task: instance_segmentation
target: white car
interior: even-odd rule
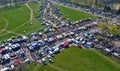
[[[119,54],[115,52],[111,54],[114,55],[112,56],[119,57]]]
[[[60,49],[57,47],[56,47],[53,52],[55,54],[60,53]]]
[[[105,48],[104,51],[108,53],[112,51],[111,50],[107,48]]]
[[[47,62],[45,58],[42,58],[41,61],[44,65],[47,65]]]

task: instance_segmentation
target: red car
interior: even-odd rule
[[[67,48],[69,47],[69,43],[68,42],[64,42],[64,46],[62,47]]]
[[[83,48],[82,45],[79,44],[76,46],[82,49]]]
[[[5,50],[5,48],[0,48],[0,53],[4,52]]]

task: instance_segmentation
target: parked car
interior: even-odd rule
[[[42,58],[41,61],[44,65],[47,65],[47,62],[45,58]]]
[[[82,49],[84,47],[80,44],[77,44],[77,48],[78,47]]]
[[[49,61],[50,63],[54,63],[54,60],[50,58]]]

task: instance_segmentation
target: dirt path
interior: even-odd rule
[[[12,32],[23,26],[28,22],[30,21],[31,22],[33,18],[33,11],[29,5],[28,4],[27,2],[26,5],[30,10],[31,11],[30,15],[30,19],[24,23],[19,26],[15,28],[11,31],[6,32],[8,33],[2,34],[1,33],[0,37],[6,35],[10,33],[17,34],[18,36],[19,33]],[[7,23],[8,21],[8,24],[4,27],[7,28],[8,27],[9,21],[6,20]],[[3,30],[4,32],[4,29]]]
[[[9,22],[6,18],[2,17],[0,17],[0,19],[3,19],[6,23],[4,24],[6,24],[2,30],[0,32],[1,33],[6,30],[9,24]]]
[[[18,35],[24,35],[22,34],[11,31],[8,31],[6,32]]]
[[[14,31],[19,28],[23,26],[28,22],[30,21],[26,21],[25,23],[19,26],[12,30],[11,31],[11,32],[8,31],[8,32],[0,35],[0,37],[6,35],[12,32],[13,34],[13,32],[16,33]],[[5,31],[7,31],[6,29]]]
[[[33,11],[29,5],[27,4],[29,3],[26,3],[26,8],[27,6],[30,11],[31,11],[30,14],[30,19],[24,23],[12,30],[13,31],[23,26],[28,22],[30,22],[28,21],[32,22],[33,16]]]
[[[49,63],[48,64],[49,66],[59,71],[69,71],[55,66]]]
[[[28,3],[26,3],[26,5],[29,9],[31,11],[30,16],[30,22],[32,22],[33,16],[33,11],[31,7],[30,7]]]

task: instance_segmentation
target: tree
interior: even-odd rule
[[[111,7],[109,6],[105,6],[104,9],[104,11],[108,12],[111,11]]]
[[[113,24],[109,26],[109,30],[111,34],[115,35],[120,34],[119,30],[119,26],[118,26],[114,24]]]
[[[106,22],[99,22],[98,26],[100,30],[103,34],[108,33],[108,29],[107,24]]]

